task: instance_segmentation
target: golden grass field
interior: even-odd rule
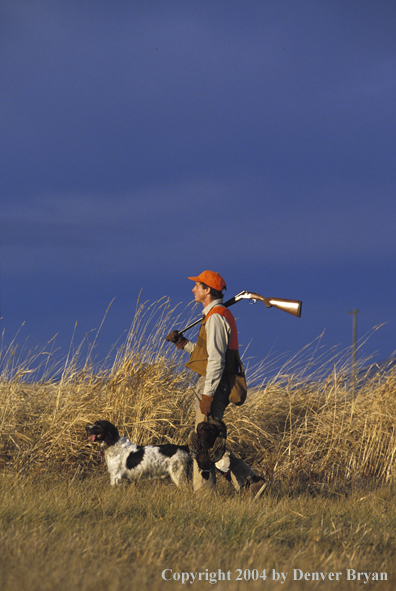
[[[53,353],[47,349],[22,357],[15,343],[1,349],[0,402],[0,515],[1,531],[0,580],[3,589],[53,590],[62,587],[69,590],[170,589],[192,587],[226,589],[270,589],[365,588],[394,589],[396,580],[395,553],[396,546],[395,471],[396,373],[383,370],[353,390],[348,367],[333,351],[328,355],[311,348],[285,363],[274,377],[264,383],[266,362],[251,368],[245,359],[252,386],[245,406],[226,409],[230,447],[271,482],[262,499],[252,503],[242,499],[227,482],[220,482],[215,496],[194,496],[191,489],[178,489],[168,481],[128,483],[112,488],[97,448],[86,440],[85,426],[102,417],[111,421],[135,443],[185,443],[193,424],[194,378],[181,364],[181,354],[163,339],[176,320],[166,303],[139,307],[130,330],[111,363],[98,368],[93,361],[94,342],[83,359],[81,348],[71,349],[67,358],[54,372]],[[187,573],[201,573],[201,581],[181,580]],[[283,584],[276,574],[288,573]],[[38,367],[42,377],[35,381]]]

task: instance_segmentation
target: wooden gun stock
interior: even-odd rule
[[[247,299],[252,302],[261,301],[265,304],[267,308],[275,307],[297,317],[301,317],[302,302],[298,300],[285,299],[281,298],[267,298],[254,292],[243,291],[222,304],[228,308],[242,299]],[[200,323],[203,317],[201,317],[189,325],[178,332],[182,334],[193,327]]]
[[[294,300],[281,298],[266,298],[256,293],[250,292],[242,292],[243,295],[239,294],[241,299],[243,298],[248,299],[252,301],[261,301],[265,304],[267,308],[275,307],[293,315],[297,317],[301,317],[302,302],[298,300]]]

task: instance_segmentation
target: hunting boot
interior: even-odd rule
[[[262,494],[266,488],[268,484],[262,477],[255,475],[250,477],[247,482],[243,490],[245,500],[246,499],[255,500],[259,498]]]

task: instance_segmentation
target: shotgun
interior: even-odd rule
[[[302,302],[298,300],[285,299],[281,298],[267,298],[256,293],[244,290],[222,304],[228,308],[243,299],[247,299],[252,303],[256,303],[258,300],[263,302],[267,308],[275,307],[293,315],[297,317],[301,317]],[[198,324],[202,321],[202,316],[198,319],[177,333],[182,334]]]

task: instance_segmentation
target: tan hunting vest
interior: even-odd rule
[[[202,321],[200,330],[197,338],[197,342],[188,362],[184,365],[188,368],[202,376],[206,375],[206,371],[208,359],[208,354],[206,344],[206,331],[205,326],[208,318],[215,313],[221,314],[227,321],[231,328],[231,337],[226,354],[224,374],[232,374],[238,371],[239,352],[238,351],[238,337],[236,323],[232,313],[222,305],[218,305],[211,309]]]

